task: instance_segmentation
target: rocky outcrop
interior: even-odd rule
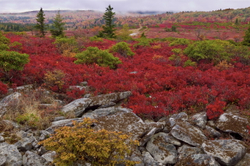
[[[62,108],[62,112],[67,113],[74,113],[76,117],[81,117],[87,110],[91,110],[96,109],[102,106],[110,107],[108,106],[112,105],[113,107],[114,103],[118,103],[132,95],[133,94],[129,91],[126,92],[114,93],[112,93],[103,95],[99,95],[95,97],[85,98],[78,99],[66,105]]]
[[[120,106],[120,102],[131,96],[131,92],[121,92],[119,93],[114,93],[92,97],[78,99],[62,107],[62,112],[68,114],[74,114],[73,118],[67,120],[66,116],[58,116],[46,130],[34,131],[28,128],[22,130],[20,125],[8,120],[0,120],[0,127],[3,126],[0,131],[0,165],[6,166],[13,165],[18,166],[51,165],[56,156],[56,152],[48,151],[42,146],[37,143],[47,138],[54,132],[54,129],[64,126],[73,126],[72,121],[76,121],[80,122],[85,118],[90,118],[98,120],[93,126],[96,130],[105,129],[111,131],[117,131],[132,135],[132,138],[139,141],[139,145],[132,153],[129,159],[141,162],[135,166],[161,166],[165,165],[178,166],[233,166],[249,166],[250,156],[247,152],[247,147],[243,141],[248,138],[248,132],[249,119],[236,112],[230,111],[224,113],[215,121],[208,120],[205,112],[189,115],[184,112],[172,115],[168,117],[164,117],[157,122],[143,120],[130,109]],[[16,104],[21,94],[16,92],[0,101],[1,107],[0,112],[9,105]],[[8,138],[3,127],[9,126],[8,130],[13,129],[15,134],[18,139],[13,144],[7,143]]]
[[[202,144],[202,148],[206,154],[207,154],[214,157],[217,161],[223,165],[229,166],[233,166],[236,164],[245,156],[246,152],[246,148],[241,141],[237,140],[233,140],[229,139],[231,140],[212,140],[206,141]]]

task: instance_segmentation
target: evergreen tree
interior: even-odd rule
[[[52,25],[52,29],[50,31],[53,37],[62,37],[66,36],[64,34],[64,31],[65,27],[64,29],[65,22],[64,24],[63,19],[60,14],[60,12],[59,10],[54,20]]]
[[[35,27],[39,32],[39,36],[41,37],[45,37],[46,29],[44,21],[45,21],[45,17],[44,17],[45,15],[42,9],[43,8],[41,8],[37,15],[37,20],[36,18],[37,24],[36,23]]]
[[[250,26],[247,31],[245,32],[244,41],[243,39],[242,44],[246,46],[250,46]]]
[[[114,26],[113,21],[115,13],[116,12],[112,12],[113,8],[109,5],[106,9],[106,11],[103,16],[103,17],[105,21],[105,26],[103,26],[103,31],[99,33],[99,35],[97,36],[102,37],[115,38],[115,33],[114,35],[115,29],[115,24]]]

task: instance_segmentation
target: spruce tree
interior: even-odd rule
[[[243,39],[242,44],[246,46],[250,46],[250,26],[247,31],[245,32],[244,41]]]
[[[42,9],[43,8],[41,8],[36,17],[37,17],[36,22],[37,20],[37,25],[36,23],[35,27],[39,32],[39,36],[41,37],[45,37],[46,29],[44,21],[45,23],[45,15]]]
[[[65,27],[64,29],[65,22],[64,24],[63,19],[60,14],[60,12],[59,10],[54,20],[52,25],[52,29],[50,31],[53,37],[62,37],[66,36],[64,34],[64,31]]]
[[[115,29],[115,24],[114,26],[113,21],[115,13],[116,12],[112,12],[113,8],[109,5],[106,9],[106,11],[103,16],[103,17],[105,21],[105,26],[103,26],[103,31],[99,34],[99,38],[100,37],[115,38],[115,33],[114,35]]]

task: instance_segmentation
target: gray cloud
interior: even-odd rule
[[[208,11],[220,9],[231,8],[245,8],[250,6],[249,0],[189,0],[72,0],[68,1],[56,0],[0,0],[0,12],[19,12],[33,10],[39,10],[41,6],[45,10],[60,10],[68,9],[75,10],[96,10],[105,11],[105,9],[109,4],[113,7],[115,11],[133,11],[137,10],[146,11],[144,10],[151,11]]]

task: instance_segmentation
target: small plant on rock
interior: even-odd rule
[[[76,163],[84,164],[89,163],[94,166],[100,166],[98,165],[108,166],[123,163],[127,165],[133,165],[139,162],[137,162],[126,159],[125,156],[130,155],[131,151],[134,146],[138,145],[138,141],[131,140],[129,135],[124,134],[120,132],[116,132],[108,131],[104,129],[96,131],[92,128],[92,124],[97,121],[86,118],[82,122],[78,123],[74,121],[73,123],[73,127],[66,126],[56,129],[54,134],[49,138],[39,143],[44,145],[47,150],[56,151],[57,155],[54,161],[56,165],[67,166]]]

